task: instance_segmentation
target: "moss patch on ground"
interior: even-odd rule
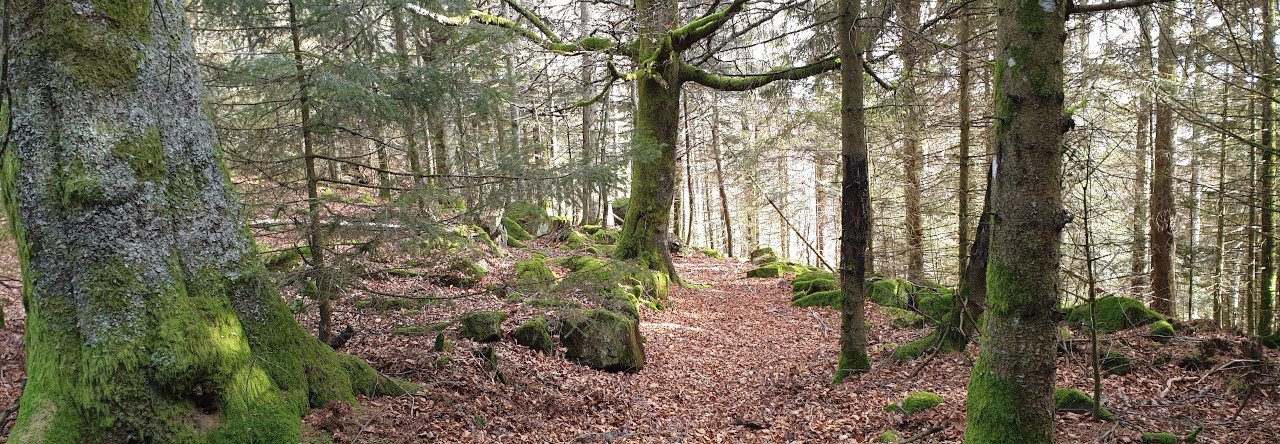
[[[1074,307],[1066,318],[1066,322],[1078,324],[1085,328],[1095,325],[1097,330],[1105,332],[1113,332],[1147,325],[1164,320],[1163,316],[1149,309],[1136,299],[1112,296],[1098,299],[1094,305],[1096,314],[1095,323],[1090,323],[1090,304],[1084,304]]]

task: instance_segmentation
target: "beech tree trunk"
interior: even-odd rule
[[[298,442],[300,418],[309,408],[374,392],[377,374],[358,358],[333,352],[294,321],[257,258],[226,175],[211,124],[201,105],[202,90],[181,2],[124,0],[110,3],[16,2],[10,6],[13,43],[10,55],[13,132],[3,151],[3,196],[19,249],[23,283],[27,384],[11,442]]]
[[[635,83],[637,103],[632,141],[633,156],[630,201],[614,257],[618,259],[636,259],[642,266],[667,273],[674,282],[680,282],[672,264],[668,239],[670,212],[674,191],[675,152],[677,148],[680,99],[679,53],[673,52],[648,70],[650,75],[639,76]],[[676,4],[673,0],[638,0],[635,4],[637,30],[639,34],[636,43],[642,60],[661,50],[660,34],[674,27],[677,19]]]
[[[1053,394],[1055,374],[1061,231],[1069,220],[1062,206],[1063,134],[1073,126],[1064,109],[1063,66],[1066,2],[1029,2],[1021,0],[998,0],[994,122],[997,144],[991,195],[991,235],[986,279],[988,300],[981,350],[968,384],[965,443],[1053,443],[1054,430]]]

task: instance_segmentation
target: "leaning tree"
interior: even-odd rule
[[[11,1],[6,15],[10,38],[5,89],[9,123],[1,151],[3,200],[19,250],[23,288],[27,383],[11,442],[297,442],[301,416],[311,407],[377,392],[379,377],[361,358],[339,354],[309,335],[292,317],[256,256],[203,104],[191,38],[181,2],[129,0],[84,2]]]

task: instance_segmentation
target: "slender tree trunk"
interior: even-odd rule
[[[713,103],[713,126],[712,143],[713,155],[715,163],[717,183],[721,205],[721,214],[723,223],[725,228],[726,242],[725,252],[730,257],[734,257],[733,234],[729,210],[729,206],[725,184],[721,158],[721,153],[719,127],[719,107]]]
[[[257,258],[201,100],[203,91],[181,3],[122,0],[104,8],[97,3],[74,6],[66,2],[14,2],[8,16],[13,38],[9,56],[12,130],[0,156],[5,206],[18,249],[22,269],[27,381],[10,443],[219,442],[298,442],[301,415],[332,400],[353,401],[356,393],[372,394],[377,374],[358,358],[334,353],[295,322]]]
[[[1275,78],[1275,55],[1274,1],[1264,0],[1260,2],[1263,12],[1263,47],[1261,65],[1263,69],[1261,118],[1262,124],[1262,154],[1261,191],[1262,265],[1262,273],[1261,284],[1259,289],[1257,331],[1258,336],[1269,336],[1272,332],[1272,318],[1276,276],[1275,203],[1275,186],[1274,182],[1276,157],[1275,144],[1274,82],[1266,80]]]
[[[918,284],[924,277],[923,231],[920,200],[922,192],[920,174],[923,167],[923,154],[920,146],[923,129],[923,117],[922,102],[916,90],[916,68],[923,55],[917,38],[912,34],[919,25],[921,0],[906,0],[903,4],[900,14],[902,26],[907,27],[906,42],[902,49],[903,67],[902,81],[897,93],[904,108],[902,159],[905,179],[904,192],[906,244],[907,254],[907,278]]]
[[[1148,165],[1151,116],[1149,96],[1146,88],[1139,88],[1137,106],[1135,152],[1135,169],[1133,193],[1133,200],[1130,286],[1133,297],[1143,301],[1148,287],[1147,252],[1147,243],[1146,232],[1149,224],[1147,207],[1148,193],[1147,163]],[[1139,36],[1141,52],[1139,59],[1141,63],[1139,70],[1145,73],[1151,69],[1150,55],[1151,49],[1148,8],[1139,8]]]
[[[692,168],[694,147],[691,142],[691,132],[686,131],[685,136],[685,145],[686,149],[685,162],[686,182],[688,201],[688,215],[686,227],[687,231],[685,235],[685,244],[691,244],[696,210]],[[689,117],[689,109],[686,95],[683,109],[685,125],[692,125],[693,121]]]
[[[1173,220],[1176,215],[1173,196],[1174,153],[1175,149],[1173,139],[1174,125],[1171,101],[1172,84],[1175,80],[1173,69],[1176,62],[1174,53],[1173,18],[1169,8],[1161,8],[1158,30],[1158,76],[1160,85],[1155,115],[1155,135],[1151,190],[1151,280],[1153,299],[1150,306],[1154,310],[1168,317],[1174,316],[1174,284],[1173,263],[1174,247]]]
[[[841,257],[839,274],[842,292],[840,350],[833,383],[838,383],[854,372],[869,370],[870,364],[867,352],[867,329],[865,325],[866,275],[865,256],[868,239],[869,185],[863,75],[863,32],[857,28],[856,22],[861,13],[861,0],[838,0],[837,30],[840,56],[844,62],[841,66],[841,158],[843,169],[841,192]]]
[[[419,113],[413,105],[406,104],[406,114],[401,126],[404,132],[405,142],[405,151],[408,158],[411,173],[415,175],[413,180],[417,193],[424,187],[423,169],[418,146],[418,125]],[[398,78],[403,83],[407,83],[408,71],[414,65],[409,54],[406,33],[406,25],[403,15],[402,5],[393,5],[392,12],[393,30],[397,54],[397,63],[399,70]]]
[[[1063,64],[1066,2],[1041,3],[1018,0],[997,0],[997,37],[995,114],[997,147],[991,195],[992,222],[987,273],[988,306],[981,349],[968,386],[965,443],[1052,443],[1054,434],[1053,393],[1055,374],[1061,232],[1069,219],[1062,205],[1063,134],[1073,126],[1063,107]]]
[[[958,240],[957,251],[958,277],[963,280],[968,258],[970,241],[969,234],[969,210],[971,186],[969,180],[971,163],[970,155],[971,119],[970,115],[971,97],[970,87],[971,83],[971,72],[969,51],[971,46],[967,43],[973,37],[968,14],[968,6],[960,8],[961,19],[958,40],[961,45],[958,58],[959,84],[959,99],[958,110],[960,123],[958,152],[957,209],[957,232]]]
[[[1230,324],[1230,304],[1223,301],[1227,295],[1223,292],[1224,283],[1225,259],[1225,237],[1226,209],[1225,200],[1227,181],[1226,176],[1227,172],[1226,165],[1227,142],[1225,133],[1219,133],[1218,144],[1219,151],[1218,162],[1218,176],[1216,208],[1215,265],[1213,320],[1216,326],[1221,329],[1224,325],[1224,320]],[[1228,114],[1230,110],[1229,89],[1224,86],[1222,100],[1222,119],[1220,124],[1223,128],[1227,128],[1229,123]]]
[[[311,258],[311,276],[316,286],[315,298],[319,306],[319,314],[317,322],[317,338],[322,342],[328,343],[331,333],[331,298],[337,294],[336,287],[332,280],[331,271],[327,269],[324,237],[319,223],[322,206],[318,196],[318,185],[319,177],[316,172],[308,82],[301,47],[300,28],[294,1],[290,0],[288,5],[290,33],[293,47],[293,55],[299,91],[299,108],[305,164],[306,183],[308,202],[307,244]]]
[[[598,154],[599,148],[598,136],[595,130],[599,105],[593,102],[582,108],[582,133],[583,137],[581,155],[583,160],[582,164],[589,167]],[[594,207],[595,198],[591,195],[598,187],[594,180],[584,179],[582,192],[583,210],[583,224],[596,224],[599,213]],[[584,53],[581,57],[582,62],[581,77],[583,100],[591,100],[595,95],[591,84],[595,69],[591,63],[590,54]],[[589,30],[592,15],[590,9],[591,3],[584,1],[579,3],[579,22],[582,35],[586,36]],[[677,223],[680,219],[674,218]]]
[[[1259,276],[1257,246],[1258,230],[1254,228],[1258,223],[1257,205],[1259,201],[1258,192],[1259,175],[1257,157],[1260,149],[1252,148],[1249,152],[1250,174],[1250,182],[1248,208],[1249,217],[1248,232],[1248,283],[1245,298],[1245,334],[1250,336],[1256,333],[1255,321],[1256,317],[1255,308],[1256,304],[1255,297],[1257,291]],[[1257,100],[1251,100],[1249,104],[1249,116],[1256,116],[1255,107]],[[1257,118],[1252,118],[1250,124],[1253,135],[1257,133]]]

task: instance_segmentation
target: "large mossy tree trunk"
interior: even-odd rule
[[[1066,2],[1039,2],[1019,0],[998,0],[995,113],[996,154],[990,204],[992,213],[987,280],[988,305],[981,350],[968,386],[965,443],[1053,443],[1054,418],[1053,391],[1055,374],[1058,296],[1061,232],[1068,219],[1062,205],[1063,134],[1072,126],[1063,106],[1063,66]]]
[[[18,1],[10,5],[12,31],[11,80],[13,130],[2,154],[5,207],[19,246],[26,320],[26,387],[11,442],[87,443],[150,442],[297,442],[301,416],[310,408],[372,391],[378,375],[358,357],[338,354],[312,337],[292,318],[257,258],[228,179],[208,116],[204,114],[190,35],[180,2],[125,0],[80,3]]]
[[[852,373],[871,369],[867,351],[865,304],[866,296],[866,254],[870,231],[870,201],[864,96],[863,47],[864,36],[855,23],[861,13],[861,0],[839,0],[836,30],[841,58],[849,63],[841,64],[841,157],[843,172],[841,191],[841,215],[842,227],[839,277],[842,291],[840,349],[837,367],[832,381],[837,384]]]
[[[642,0],[635,3],[638,37],[636,41],[643,74],[636,81],[637,104],[632,141],[632,179],[629,203],[614,257],[620,259],[635,259],[643,266],[667,273],[675,282],[679,282],[672,261],[668,242],[671,208],[673,202],[681,86],[679,53],[672,51],[670,37],[664,33],[676,25],[676,2],[669,0]]]

